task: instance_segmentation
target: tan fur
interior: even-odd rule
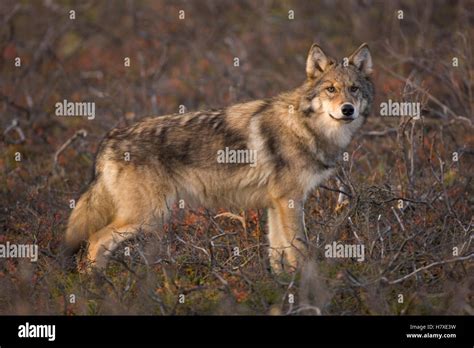
[[[308,56],[306,81],[299,88],[270,99],[237,104],[221,110],[147,118],[130,127],[112,130],[104,139],[97,154],[94,183],[80,199],[70,218],[66,235],[67,250],[76,250],[82,241],[89,240],[87,258],[94,267],[105,267],[108,257],[118,244],[142,231],[160,231],[168,216],[171,208],[178,200],[184,200],[187,206],[204,206],[210,208],[268,208],[269,244],[270,263],[274,271],[294,270],[305,257],[307,247],[304,232],[304,203],[310,191],[331,175],[340,156],[368,114],[373,96],[373,87],[368,76],[372,66],[367,46],[362,45],[351,57],[351,66],[343,66],[325,55],[317,45],[313,45]],[[254,166],[245,163],[217,163],[217,153],[225,148],[256,151],[257,160]],[[347,103],[353,105],[355,111],[350,120],[343,119],[340,108]],[[327,89],[328,84],[338,89],[331,94]],[[358,91],[350,91],[353,85],[361,87]],[[131,156],[129,161],[124,160],[126,152]]]

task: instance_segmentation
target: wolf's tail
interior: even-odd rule
[[[114,214],[114,204],[111,195],[104,186],[102,182],[98,179],[91,186],[80,198],[70,216],[64,242],[64,252],[65,256],[71,256],[78,251],[82,243],[87,240],[89,236],[101,229],[111,222]]]

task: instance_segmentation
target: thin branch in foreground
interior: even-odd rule
[[[20,127],[19,128],[19,123],[17,119],[13,119],[10,125],[5,129],[4,134],[3,132],[6,141],[7,141],[6,137],[9,132],[14,131],[16,132],[19,138],[18,140],[10,140],[9,142],[12,144],[19,144],[24,142],[26,138],[25,137],[24,133]]]
[[[383,65],[380,65],[381,69],[388,73],[397,79],[403,82],[408,83],[414,88],[419,91],[426,94],[429,99],[442,108],[442,110],[448,113],[455,118],[459,116],[446,105],[423,88],[409,79],[409,78],[401,75],[397,73],[391,69]]]
[[[390,134],[395,134],[397,133],[397,129],[393,128],[388,128],[388,129],[377,131],[378,130],[362,132],[361,134],[364,136],[384,136]]]
[[[401,220],[394,207],[391,207],[392,211],[394,214],[403,232],[404,230],[405,232],[405,228]]]
[[[421,271],[426,270],[432,267],[439,265],[451,263],[459,261],[463,261],[468,260],[474,258],[474,253],[471,254],[466,256],[460,257],[455,258],[447,260],[434,262],[426,266],[419,268],[412,272],[406,275],[401,278],[395,280],[391,280],[391,281],[384,277],[380,278],[382,280],[389,284],[396,284],[401,282],[416,274]]]
[[[319,185],[318,188],[322,188],[326,190],[338,193],[345,195],[350,198],[352,198],[352,195],[339,189],[331,188],[324,185]]]
[[[69,146],[80,136],[84,139],[87,135],[87,131],[85,129],[81,129],[77,131],[76,131],[74,135],[67,140],[56,152],[54,155],[53,171],[56,171],[60,166],[58,162],[59,155]]]

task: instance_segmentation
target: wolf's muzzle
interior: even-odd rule
[[[356,118],[355,115],[355,109],[353,105],[348,103],[346,103],[341,106],[341,117],[336,117],[331,114],[328,115],[335,120],[347,123],[351,122]]]

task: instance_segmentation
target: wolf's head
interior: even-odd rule
[[[308,55],[306,67],[307,78],[303,86],[303,94],[299,109],[309,118],[309,123],[319,128],[324,127],[328,135],[347,138],[362,125],[366,116],[368,116],[373,98],[374,90],[370,77],[372,70],[372,60],[368,45],[364,43],[349,56],[338,62],[334,59],[326,55],[318,45],[313,44]]]

